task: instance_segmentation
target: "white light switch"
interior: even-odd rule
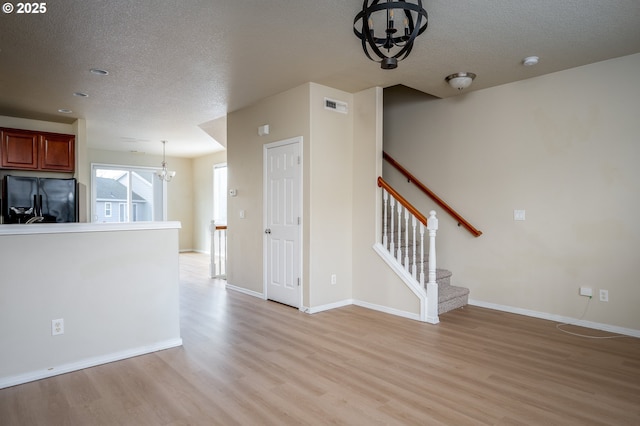
[[[525,210],[514,210],[514,220],[517,221],[524,221],[525,219]]]
[[[245,210],[240,210],[239,215],[241,219],[244,219],[245,217]]]

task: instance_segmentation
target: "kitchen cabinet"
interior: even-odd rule
[[[75,135],[70,135],[14,129],[1,128],[0,167],[5,169],[71,172],[75,171]]]

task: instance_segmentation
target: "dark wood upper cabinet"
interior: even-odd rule
[[[75,136],[71,135],[57,134],[52,134],[49,133],[40,135],[39,166],[40,170],[49,170],[73,172],[75,167]]]
[[[75,135],[48,133],[14,129],[0,129],[2,140],[0,147],[0,166],[5,169],[50,171],[67,172],[75,172]]]
[[[10,129],[2,129],[2,144],[0,148],[1,152],[1,164],[2,168],[35,170],[38,170],[38,161],[39,137],[38,133],[26,131]]]

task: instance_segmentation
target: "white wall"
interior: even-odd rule
[[[609,302],[591,301],[584,320],[639,330],[640,326],[640,292],[636,267],[640,242],[640,223],[635,216],[640,206],[640,145],[637,138],[640,133],[640,85],[624,83],[640,71],[640,54],[590,65],[442,100],[391,90],[386,93],[384,149],[485,234],[476,239],[438,209],[441,229],[438,234],[438,266],[453,270],[453,283],[469,287],[471,300],[580,319],[588,300],[578,295],[579,286],[609,290]],[[416,192],[403,178],[385,169],[385,176],[424,212],[436,207]],[[513,209],[526,209],[526,222],[514,222]]]
[[[180,344],[179,301],[178,230],[171,229],[20,235],[0,235],[0,247],[11,247],[11,251],[3,249],[0,259],[0,335],[2,339],[0,354],[0,388],[19,383],[144,353]],[[64,318],[64,335],[51,336],[51,320]],[[13,232],[21,225],[3,225],[5,232]],[[61,225],[39,225],[41,229],[60,229]],[[77,227],[100,225],[84,224],[70,224]]]

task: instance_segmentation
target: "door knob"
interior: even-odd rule
[[[271,231],[268,227],[265,231],[265,234],[271,234]]]

